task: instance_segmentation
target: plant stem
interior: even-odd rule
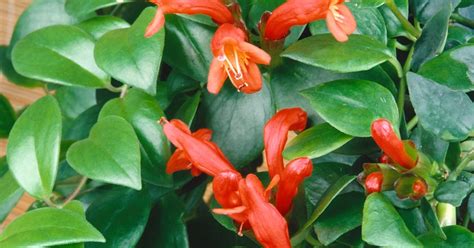
[[[474,151],[472,151],[466,155],[453,172],[449,175],[448,180],[448,181],[450,180],[452,181],[457,179],[457,178],[460,174],[471,161],[474,160]]]
[[[397,102],[397,106],[399,111],[399,116],[401,120],[404,111],[405,97],[407,85],[406,76],[407,72],[410,70],[411,66],[412,57],[414,52],[414,45],[413,45],[410,50],[404,65],[403,67],[403,71],[402,75],[400,79],[400,84],[398,94]]]
[[[43,200],[49,207],[58,208],[58,205],[57,205],[48,198],[44,198]]]
[[[463,25],[472,29],[474,29],[474,20],[472,20],[461,15],[457,13],[453,13],[451,16],[451,19],[458,23]]]
[[[405,51],[409,51],[410,49],[411,48],[407,45],[404,45],[397,41],[396,41],[395,45],[398,50]]]
[[[469,211],[466,211],[466,212],[463,219],[463,226],[467,228],[468,228],[468,227],[470,220]]]
[[[121,87],[120,98],[124,98],[126,96],[128,89],[128,85],[125,85],[125,84]]]
[[[402,26],[408,33],[416,38],[418,38],[421,36],[421,32],[414,27],[400,11],[393,0],[386,0],[385,4],[387,5],[387,6],[392,12],[395,16],[400,22]]]
[[[418,116],[415,116],[408,122],[407,127],[408,131],[410,131],[417,125],[419,120]]]
[[[70,202],[75,199],[80,192],[82,188],[83,188],[86,183],[88,178],[84,176],[83,176],[79,182],[76,188],[71,195],[70,194],[64,202],[63,205],[65,205],[69,203]]]

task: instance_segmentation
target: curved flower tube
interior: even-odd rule
[[[377,144],[383,151],[387,155],[395,162],[407,169],[411,169],[415,167],[417,163],[418,157],[416,149],[407,143],[405,143],[398,137],[393,128],[391,123],[387,120],[382,118],[374,121],[371,126],[371,133],[374,140]]]
[[[211,42],[211,49],[214,56],[210,68],[208,76],[208,83],[207,87],[209,92],[216,95],[221,89],[226,79],[229,77],[232,83],[238,90],[248,94],[258,92],[262,86],[262,77],[257,64],[262,64],[266,65],[270,64],[271,56],[261,49],[247,42],[247,36],[244,31],[231,24],[222,24],[217,30]]]
[[[172,168],[166,170],[173,171],[190,168],[188,165],[184,166],[184,160],[191,162],[191,167],[196,169],[209,175],[214,176],[222,172],[230,171],[238,173],[223,154],[221,150],[213,143],[207,140],[209,133],[208,131],[204,131],[196,132],[193,136],[184,122],[175,119],[168,122],[164,117],[159,121],[162,124],[164,133],[173,145],[177,146],[177,151],[183,155],[175,155],[174,161],[167,163]]]
[[[370,194],[376,192],[381,192],[383,184],[383,173],[379,171],[375,172],[373,172],[368,175],[365,180],[364,184],[367,194]]]
[[[284,39],[289,33],[290,28],[296,25],[302,25],[325,18],[329,30],[338,41],[343,42],[348,40],[348,35],[352,34],[356,28],[356,22],[350,10],[344,4],[344,0],[287,0],[286,2],[274,10],[267,22],[266,25],[264,37],[268,40],[272,40],[274,41]]]
[[[229,10],[224,4],[221,0],[149,0],[158,6],[157,12],[154,18],[147,28],[145,33],[145,37],[151,37],[156,33],[164,26],[165,20],[164,15],[170,13],[183,14],[187,14],[191,15],[196,14],[202,14],[210,16],[215,22],[219,24],[228,23],[233,23],[234,20],[232,14]]]
[[[264,136],[265,154],[267,161],[270,177],[272,178],[276,175],[281,175],[284,170],[284,164],[282,152],[283,152],[287,139],[288,131],[302,131],[306,127],[307,119],[307,114],[302,108],[289,108],[278,111],[266,124],[264,130]]]

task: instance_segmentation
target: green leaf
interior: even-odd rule
[[[201,97],[201,93],[199,90],[198,92],[184,102],[178,110],[174,116],[174,118],[179,119],[191,126],[192,123],[195,117],[200,101]]]
[[[41,81],[36,80],[25,77],[17,73],[13,67],[11,60],[7,57],[7,51],[8,47],[6,46],[0,46],[0,72],[5,76],[8,81],[14,84],[29,88],[42,86],[43,85]]]
[[[162,30],[150,38],[145,38],[144,35],[146,28],[153,18],[156,11],[154,8],[147,8],[141,14],[135,22],[130,28],[110,31],[98,40],[94,53],[97,63],[103,70],[107,72],[114,78],[128,85],[142,89],[153,96],[156,92],[156,83],[161,62],[164,44],[164,38],[165,31]]]
[[[470,191],[470,185],[463,181],[448,181],[440,183],[436,189],[434,193],[434,197],[440,202],[449,203],[454,206],[459,207],[464,199]]]
[[[96,105],[96,90],[88,88],[70,87],[61,87],[56,90],[55,96],[60,106],[63,118],[63,133],[67,132],[74,123],[73,123],[76,118],[85,111],[95,105]]]
[[[120,18],[112,16],[97,16],[99,17],[92,18],[78,24],[76,26],[80,28],[88,33],[93,36],[95,40],[97,40],[107,33],[113,30],[121,29],[125,28],[129,28],[131,26],[126,21]]]
[[[260,92],[253,94],[243,94],[236,91],[232,84],[226,83],[221,91],[218,95],[213,95],[207,92],[203,94],[203,100],[200,107],[202,114],[203,121],[201,126],[211,129],[213,132],[212,140],[221,148],[224,153],[237,168],[245,166],[260,155],[263,148],[263,128],[267,120],[272,116],[273,110],[270,93],[265,83]]]
[[[390,121],[394,126],[398,126],[399,121],[398,116],[398,112],[394,97],[387,89],[374,82],[362,80],[339,80],[321,84],[315,87],[302,91],[302,95],[308,99],[311,105],[318,113],[325,120],[338,130],[350,135],[357,137],[369,137],[371,123],[378,118],[384,118]]]
[[[72,122],[68,127],[64,128],[63,135],[63,140],[79,140],[87,138],[90,130],[97,121],[101,107],[102,106],[96,105],[85,111],[72,121]]]
[[[468,200],[467,211],[468,211],[471,222],[474,222],[474,194],[471,193],[469,198]]]
[[[421,204],[420,209],[422,212],[424,217],[424,221],[426,225],[431,232],[435,234],[439,237],[445,240],[447,238],[445,233],[444,232],[441,227],[437,216],[433,208],[426,198],[422,198],[421,200]]]
[[[438,83],[446,86],[454,90],[470,91],[474,90],[474,63],[471,61],[474,56],[474,44],[464,45],[453,49],[443,53],[439,56],[423,64],[418,73],[426,78],[430,79]]]
[[[474,106],[468,96],[462,92],[452,90],[445,86],[441,85],[414,73],[407,73],[408,85],[410,93],[410,97],[416,113],[420,120],[420,124],[427,130],[447,141],[455,141],[464,140],[474,128]]]
[[[449,145],[449,142],[443,140],[438,137],[432,133],[425,130],[422,125],[418,125],[410,138],[416,145],[419,151],[427,155],[432,159],[439,163],[444,163],[447,153]]]
[[[392,38],[400,36],[407,36],[408,34],[391,10],[386,6],[384,5],[379,8],[383,17],[384,17],[387,28],[388,36],[390,38]],[[408,0],[394,0],[395,5],[396,5],[402,14],[405,18],[408,18],[409,2]]]
[[[73,24],[81,21],[75,17],[68,14],[65,10],[65,4],[66,0],[34,0],[20,16],[17,22],[10,42],[10,46],[7,54],[8,58],[12,58],[10,56],[13,49],[17,42],[30,33],[45,27],[62,24],[63,25]]]
[[[207,82],[208,70],[213,56],[210,49],[210,42],[216,28],[210,26],[195,22],[177,15],[169,15],[166,19],[166,38],[165,43],[167,44],[164,50],[163,60],[175,69],[184,74],[192,78],[201,82]]]
[[[95,0],[91,1],[75,0],[66,0],[65,6],[66,12],[73,16],[82,16],[86,14],[93,13],[97,10],[104,8],[113,6],[125,3],[133,2],[135,0]]]
[[[237,233],[237,229],[235,224],[234,222],[229,216],[220,214],[214,214],[216,213],[212,212],[212,209],[221,208],[222,208],[219,204],[214,197],[211,200],[209,208],[210,208],[211,212],[212,215],[217,222],[227,229],[235,233]]]
[[[365,196],[361,193],[347,193],[339,196],[335,198],[326,210],[315,223],[314,228],[320,242],[326,246],[333,242],[345,233],[356,228],[362,224],[362,213]]]
[[[362,237],[364,241],[372,245],[381,246],[392,246],[395,244],[401,247],[421,247],[420,243],[409,230],[403,221],[403,220],[392,205],[391,205],[389,200],[379,193],[373,193],[368,196],[365,202],[363,212],[362,233]]]
[[[123,99],[114,99],[108,102],[103,108],[99,117],[99,121],[109,116],[119,116],[127,120],[133,127],[137,135],[141,145],[142,157],[141,161],[142,165],[142,174],[143,180],[158,186],[169,187],[173,186],[172,176],[165,172],[166,167],[166,163],[170,155],[170,150],[168,141],[163,132],[161,125],[158,124],[158,120],[164,115],[156,100],[151,96],[138,89],[131,89]]]
[[[10,133],[7,149],[7,156],[9,167],[13,175],[23,189],[33,196],[40,199],[49,196],[52,192],[57,171],[59,156],[61,132],[62,127],[61,120],[61,113],[56,100],[51,96],[47,96],[42,98],[29,107],[18,119]]]
[[[58,25],[49,27],[33,32],[17,43],[12,54],[14,68],[21,74],[28,77],[53,83],[70,86],[80,86],[98,88],[102,88],[109,85],[109,78],[103,71],[99,69],[95,63],[93,55],[94,42],[91,36],[77,27],[71,26]]]
[[[463,26],[449,26],[448,31],[448,36],[446,41],[445,50],[446,51],[452,48],[456,47],[460,45],[467,44],[470,39],[474,37],[474,33],[468,28]]]
[[[0,119],[0,138],[7,138],[9,133],[15,122],[16,118],[16,114],[13,108],[8,100],[4,95],[0,94],[0,116],[2,116]]]
[[[104,237],[92,225],[88,223],[83,214],[77,212],[66,208],[62,209],[48,208],[41,208],[27,213],[19,217],[9,224],[5,230],[0,235],[0,246],[5,248],[26,247],[34,247],[60,245],[83,242],[105,242]]]
[[[248,18],[250,23],[249,25],[251,29],[256,29],[258,24],[259,23],[264,12],[268,11],[270,12],[272,11],[285,2],[284,0],[252,0]]]
[[[86,217],[105,237],[107,243],[88,243],[86,247],[135,247],[143,232],[148,221],[149,216],[152,204],[150,197],[146,191],[135,191],[130,189],[123,188],[110,192],[93,202],[87,210]]]
[[[352,3],[359,7],[377,7],[382,6],[385,2],[385,0],[353,0]]]
[[[158,231],[155,235],[154,243],[154,247],[168,247],[173,248],[189,247],[188,240],[188,235],[186,229],[186,225],[182,219],[184,208],[182,201],[173,193],[171,193],[166,196],[161,198],[158,205],[158,217],[156,223],[158,227]]]
[[[414,8],[416,13],[416,18],[420,23],[424,24],[430,21],[439,11],[441,9],[445,7],[450,7],[454,10],[456,7],[461,1],[462,0],[418,0],[413,2]]]
[[[286,146],[284,153],[284,157],[289,160],[300,157],[307,157],[311,159],[323,156],[339,148],[348,142],[352,139],[352,137],[341,132],[336,129],[327,123],[323,123],[308,129],[301,133]]]
[[[433,233],[428,233],[420,236],[419,239],[422,244],[426,247],[436,247],[449,248],[468,247],[472,247],[474,244],[474,234],[469,230],[463,227],[454,225],[452,226],[443,227],[443,231],[446,233],[447,239],[445,240],[439,237]]]
[[[22,196],[24,192],[20,186],[18,185],[10,171],[8,171],[8,166],[5,158],[0,158],[0,170],[6,170],[6,172],[0,174],[0,180],[0,223],[2,223],[11,211],[16,205]]]
[[[139,190],[141,189],[140,160],[139,142],[132,127],[123,118],[115,116],[110,116],[100,120],[91,130],[89,138],[75,143],[70,147],[67,153],[67,161],[77,172],[92,179],[125,186]]]
[[[357,27],[353,34],[359,34],[366,35],[372,37],[385,44],[387,43],[387,30],[385,24],[384,18],[376,8],[369,7],[369,8],[364,7],[364,3],[357,3],[357,1],[351,1],[344,4],[350,9],[353,14],[357,24]],[[325,20],[318,20],[320,21],[313,22],[309,24],[310,31],[312,35],[321,34],[325,34],[330,33]],[[363,0],[358,0],[364,2],[368,2]],[[385,0],[379,0],[383,3]]]
[[[360,35],[351,35],[348,41],[343,43],[336,41],[331,34],[323,34],[306,38],[295,43],[283,52],[282,56],[307,64],[338,72],[352,72],[368,70],[388,60],[393,59],[393,55],[384,44],[368,36]],[[314,49],[315,46],[319,49]]]
[[[319,68],[289,60],[284,60],[283,65],[274,70],[271,76],[271,81],[272,99],[275,103],[277,109],[293,107],[303,107],[308,114],[309,119],[315,123],[319,123],[323,121],[311,107],[307,99],[301,97],[300,91],[323,83],[340,79],[361,79],[368,80],[379,83],[388,89],[395,95],[397,90],[396,91],[395,85],[386,72],[378,66],[370,70],[361,72],[349,73],[336,73]]]
[[[442,52],[447,39],[449,19],[451,11],[449,4],[444,4],[443,8],[439,10],[439,11],[433,18],[429,20],[423,28],[422,33],[420,37],[416,42],[411,64],[414,71],[418,71],[421,65],[430,59]]]

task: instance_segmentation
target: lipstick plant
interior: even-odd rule
[[[0,231],[0,247],[259,247],[274,248],[297,247],[474,247],[474,94],[474,2],[470,0],[433,1],[375,0],[34,0],[17,20],[10,43],[0,47],[1,71],[7,80],[22,87],[43,89],[45,96],[23,109],[14,109],[7,98],[0,94],[0,137],[8,142],[6,156],[0,158],[0,221],[4,221],[23,196],[28,195],[36,200],[25,213],[3,225]]]

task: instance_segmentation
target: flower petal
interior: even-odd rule
[[[191,169],[192,165],[192,164],[186,157],[182,149],[177,149],[170,158],[167,163],[166,168],[166,173],[170,174],[174,173],[178,171],[187,170]]]
[[[270,176],[272,178],[276,175],[281,175],[284,169],[282,153],[287,140],[287,135],[290,130],[301,131],[305,128],[307,120],[307,114],[302,108],[290,108],[281,110],[274,115],[267,123],[264,129],[264,134],[265,154],[269,170]]]
[[[271,56],[266,52],[260,48],[254,45],[247,42],[239,42],[238,46],[240,50],[241,50],[246,53],[250,60],[255,63],[258,64],[269,65],[271,61]]]
[[[348,40],[348,36],[344,31],[338,24],[335,18],[333,13],[330,11],[329,10],[326,16],[326,22],[328,29],[332,34],[337,41],[341,42],[345,42]]]
[[[313,166],[311,160],[307,158],[299,158],[289,162],[282,175],[280,185],[279,183],[276,199],[276,206],[282,215],[288,213],[291,208],[293,199],[297,194],[299,185],[303,182],[304,179],[312,174]]]
[[[247,86],[240,88],[240,91],[246,94],[251,94],[260,91],[262,87],[262,76],[258,67],[255,63],[251,62],[250,61],[247,67],[247,71],[244,75],[245,82]],[[234,85],[237,87],[238,89],[238,85]]]
[[[210,141],[212,137],[212,130],[206,128],[202,128],[193,133],[192,136],[198,139]]]
[[[152,37],[155,34],[160,31],[163,27],[165,22],[165,17],[162,8],[158,8],[154,18],[151,23],[147,26],[145,33],[145,37],[148,38]]]
[[[339,23],[339,27],[345,32],[345,34],[349,35],[353,33],[356,30],[357,26],[355,19],[349,8],[346,5],[342,4],[338,4],[337,6],[339,10],[339,13],[344,17],[344,21],[341,23]]]

